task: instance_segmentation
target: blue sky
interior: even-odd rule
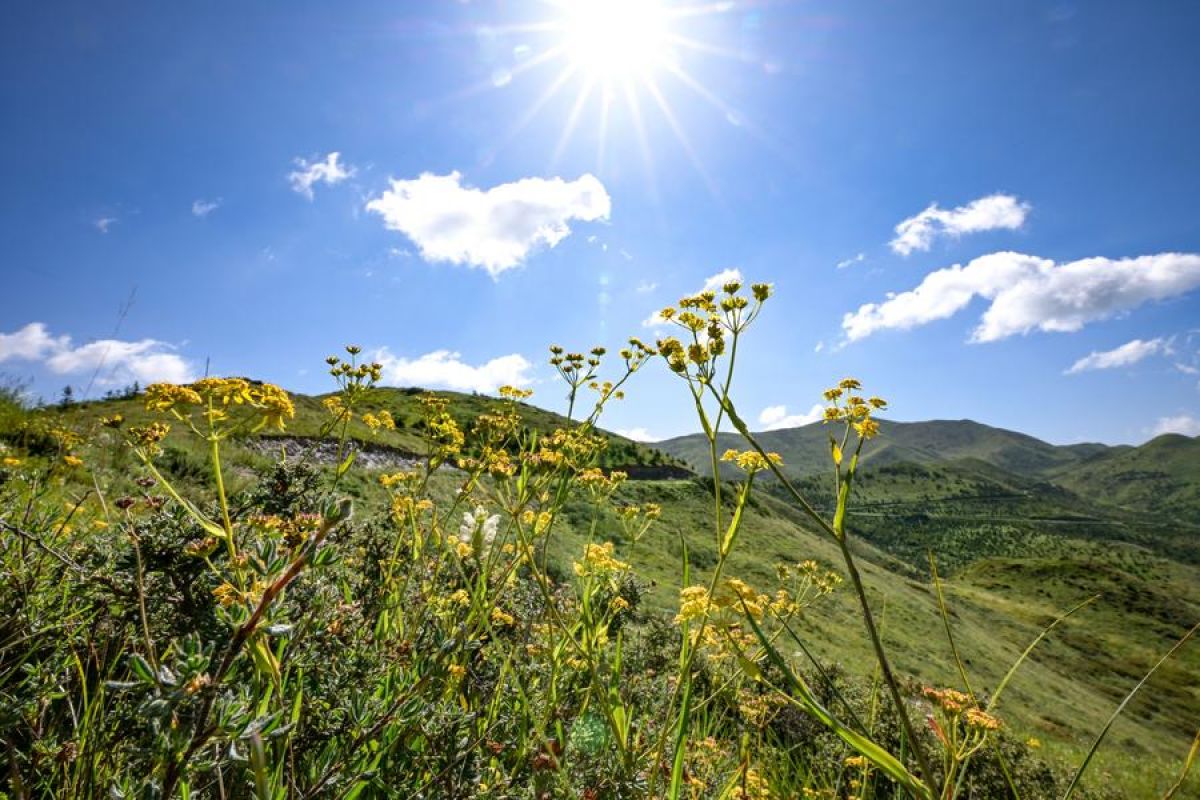
[[[547,345],[618,347],[631,334],[652,340],[651,313],[729,269],[777,290],[746,342],[735,399],[764,426],[803,422],[825,386],[849,374],[891,400],[894,419],[971,418],[1055,441],[1141,442],[1162,429],[1200,434],[1200,153],[1199,8],[1191,3],[859,3],[849,2],[609,3],[627,18],[588,17],[588,3],[507,2],[107,4],[25,4],[0,32],[0,102],[6,110],[0,228],[5,300],[0,306],[0,371],[53,398],[65,383],[94,396],[131,379],[184,379],[204,372],[253,375],[307,393],[330,389],[321,359],[349,341],[381,355],[391,382],[486,390],[509,380],[531,384],[541,405],[559,407],[561,392],[544,361]],[[658,363],[641,374],[607,424],[657,438],[692,432],[683,387]]]

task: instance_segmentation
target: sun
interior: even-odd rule
[[[661,66],[668,57],[671,34],[668,16],[662,5],[654,0],[566,0],[561,4],[562,46],[566,59],[587,78],[603,82],[643,78]]]
[[[631,131],[647,171],[650,193],[654,195],[654,159],[651,132],[655,122],[665,122],[677,145],[715,196],[716,188],[691,143],[688,130],[675,105],[697,100],[718,113],[723,121],[761,138],[761,134],[741,112],[717,95],[694,70],[703,70],[703,61],[720,58],[739,66],[765,66],[754,53],[724,44],[737,38],[736,29],[754,0],[529,0],[541,13],[525,21],[490,24],[485,28],[490,41],[504,41],[512,47],[512,62],[494,67],[490,78],[456,94],[462,98],[491,89],[501,90],[518,81],[544,81],[542,89],[522,108],[509,130],[500,132],[486,154],[489,158],[512,143],[558,98],[569,97],[565,119],[555,123],[559,141],[549,154],[551,169],[559,162],[580,129],[595,142],[595,171],[600,173],[609,161],[610,130],[622,125]]]

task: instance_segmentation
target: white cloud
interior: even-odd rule
[[[52,337],[43,323],[33,322],[10,334],[0,334],[0,363],[10,360],[40,360],[50,353],[69,346],[69,337]]]
[[[1136,339],[1109,351],[1095,351],[1076,361],[1064,374],[1074,374],[1085,371],[1117,368],[1131,365],[1153,355],[1170,352],[1169,344],[1162,337],[1150,340]]]
[[[856,255],[856,256],[839,261],[836,265],[837,269],[841,270],[862,262],[865,260],[865,254],[861,252]]]
[[[1090,258],[1059,264],[1051,260],[1012,252],[998,252],[975,258],[964,267],[958,264],[929,273],[915,289],[898,294],[889,294],[885,302],[866,304],[844,315],[842,325],[849,341],[856,341],[884,329],[908,329],[951,316],[965,308],[977,296],[991,301],[970,338],[975,342],[994,341],[1035,330],[1072,333],[1087,324],[1129,310],[1150,301],[1167,299],[1200,287],[1200,254],[1166,253],[1124,259]]]
[[[725,284],[732,282],[744,282],[741,271],[736,268],[728,268],[706,278],[702,287],[695,292],[710,291],[720,291]],[[643,327],[652,328],[662,327],[668,323],[660,317],[661,309],[651,313],[642,323]]]
[[[636,293],[649,293],[655,290],[658,286],[658,282],[648,281],[642,281],[636,288]]]
[[[1152,431],[1153,437],[1169,433],[1175,433],[1193,437],[1200,436],[1200,420],[1187,414],[1183,414],[1176,416],[1160,417]]]
[[[529,373],[533,365],[520,354],[510,354],[492,359],[479,366],[473,366],[462,361],[461,354],[446,350],[437,350],[413,359],[395,356],[385,348],[378,351],[373,358],[383,366],[383,380],[392,385],[450,388],[454,390],[487,393],[495,392],[500,386],[509,385],[520,387],[529,385],[532,379]]]
[[[790,415],[787,414],[787,407],[783,405],[769,406],[761,411],[758,418],[759,423],[764,426],[764,430],[774,430],[799,427],[821,420],[824,414],[824,407],[820,404],[814,404],[807,413]]]
[[[732,282],[744,283],[743,275],[739,269],[735,268],[730,268],[721,271],[707,278],[704,283],[702,291],[720,291],[725,284]]]
[[[98,384],[109,385],[136,381],[143,384],[158,381],[185,383],[194,379],[193,369],[186,360],[172,351],[170,345],[151,338],[134,342],[108,339],[73,347],[69,336],[52,337],[43,323],[34,322],[11,334],[0,334],[0,363],[10,359],[42,362],[52,373],[63,375],[96,371]]]
[[[102,217],[95,220],[93,224],[96,229],[103,234],[107,234],[112,226],[120,220],[114,217]]]
[[[527,178],[483,190],[463,185],[458,171],[443,176],[425,173],[412,180],[392,180],[390,189],[367,203],[367,210],[380,214],[387,228],[402,232],[417,245],[423,258],[432,262],[447,262],[485,269],[494,277],[520,264],[537,246],[554,247],[570,234],[570,220],[595,221],[609,217],[612,202],[600,180],[588,173],[575,180]]]
[[[296,158],[294,162],[298,169],[288,174],[288,178],[293,190],[303,195],[310,200],[314,198],[313,186],[317,183],[324,183],[328,185],[334,185],[341,182],[354,175],[356,169],[339,164],[340,152],[329,152],[324,161],[309,162],[302,158]]]
[[[202,199],[198,199],[194,201],[191,207],[192,214],[199,218],[205,218],[212,212],[220,207],[222,201],[219,197],[216,201],[206,201]]]
[[[628,439],[639,442],[655,442],[661,438],[653,435],[644,427],[635,427],[626,429],[619,428],[614,430],[613,432]]]
[[[973,201],[967,205],[948,210],[939,208],[935,202],[922,212],[899,223],[895,228],[896,237],[890,242],[891,250],[905,256],[917,250],[928,251],[936,237],[943,236],[958,237],[964,234],[997,229],[1017,229],[1023,224],[1031,207],[1014,196],[1002,194],[993,194]]]

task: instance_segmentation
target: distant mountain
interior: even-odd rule
[[[1189,520],[1200,526],[1200,437],[1192,438],[1177,434],[1165,434],[1137,447],[1118,448],[1098,453],[1052,475],[1053,481],[1095,502],[1148,513],[1162,513]]]
[[[936,464],[963,459],[975,459],[1022,476],[1041,477],[1052,474],[1085,459],[1100,456],[1114,449],[1102,444],[1053,445],[1025,434],[993,427],[969,420],[934,420],[921,422],[903,422],[881,421],[881,434],[867,450],[864,461],[878,465],[893,463]],[[801,476],[828,470],[830,427],[817,423],[801,427],[762,432],[756,435],[766,449],[780,453],[790,474]],[[658,448],[685,461],[698,470],[707,473],[707,445],[702,435],[695,434],[659,442]],[[720,442],[721,446],[737,447],[741,437],[731,434]]]
[[[1121,508],[1143,514],[1163,513],[1186,522],[1200,524],[1200,439],[1168,434],[1139,446],[1112,446],[1096,443],[1053,445],[1031,436],[966,420],[937,420],[921,422],[881,422],[880,436],[864,450],[864,468],[904,464],[938,467],[951,473],[966,473],[1005,485],[1037,484],[1062,488],[1092,504]],[[829,439],[830,427],[815,423],[801,427],[756,433],[764,448],[782,455],[785,472],[796,479],[824,475],[830,471]],[[697,434],[661,441],[655,446],[703,474],[711,474],[707,444],[702,435]],[[722,434],[717,449],[744,448],[744,442],[735,434]],[[731,477],[737,473],[728,465],[721,465],[722,476]]]

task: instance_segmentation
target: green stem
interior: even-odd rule
[[[231,559],[235,559],[237,554],[232,525],[222,473],[220,457],[219,438],[213,433],[209,438],[210,444],[210,456],[220,507],[227,548]]]

